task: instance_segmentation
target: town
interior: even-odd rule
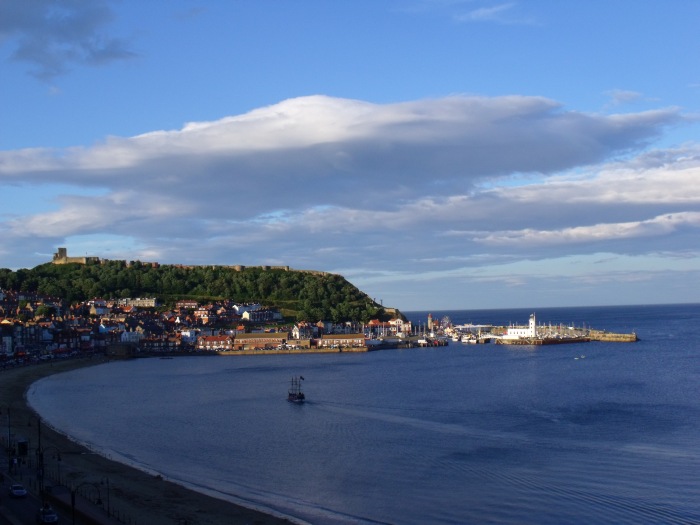
[[[201,353],[212,353],[307,352],[367,351],[374,344],[381,344],[381,336],[407,338],[412,332],[412,324],[399,316],[388,321],[372,320],[368,323],[347,322],[338,324],[323,321],[288,323],[278,310],[265,307],[258,303],[239,304],[228,300],[203,303],[192,300],[178,300],[171,309],[163,307],[156,298],[94,299],[69,305],[63,300],[38,294],[0,290],[0,366],[6,367],[27,362],[100,353],[110,357],[123,357]]]

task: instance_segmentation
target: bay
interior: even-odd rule
[[[700,305],[668,305],[537,309],[538,322],[583,325],[620,332],[637,331],[639,343],[593,343],[538,347],[451,344],[446,347],[380,351],[361,354],[199,357],[121,361],[45,378],[31,387],[28,400],[48,422],[105,455],[218,497],[289,515],[300,521],[324,525],[359,523],[423,524],[700,523]],[[531,311],[520,310],[432,311],[433,318],[450,317],[453,323],[525,324]],[[296,405],[284,401],[290,377],[303,374],[307,403]],[[410,312],[406,315],[416,324],[425,323],[429,312]]]

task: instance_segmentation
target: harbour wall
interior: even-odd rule
[[[532,345],[536,346],[543,345],[566,344],[589,342],[591,339],[587,337],[571,337],[567,338],[530,338],[508,339],[495,339],[496,344],[507,345]]]
[[[311,348],[291,349],[249,350],[241,350],[221,351],[213,352],[218,355],[228,356],[237,355],[271,355],[294,354],[316,354],[339,353],[368,352],[368,347],[344,347],[342,348]]]
[[[637,342],[638,340],[636,333],[630,333],[626,334],[622,333],[612,333],[604,331],[598,330],[590,330],[589,336],[592,341],[615,342]]]

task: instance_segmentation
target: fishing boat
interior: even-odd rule
[[[302,376],[293,376],[291,380],[291,384],[288,392],[288,396],[287,401],[294,403],[303,403],[305,400],[305,396],[301,388],[301,382],[305,378]]]

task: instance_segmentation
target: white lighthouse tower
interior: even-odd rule
[[[536,321],[536,317],[534,313],[530,315],[528,326],[526,327],[521,326],[517,327],[512,327],[508,328],[507,333],[501,338],[506,339],[524,339],[528,338],[533,339],[537,337]]]
[[[527,337],[535,338],[537,337],[536,322],[536,318],[535,313],[532,313],[529,319],[529,336]]]

